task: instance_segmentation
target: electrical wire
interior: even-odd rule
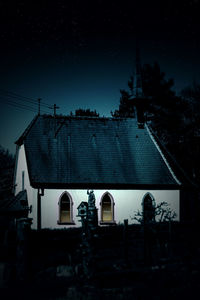
[[[9,103],[7,103],[8,105],[14,107],[18,110],[25,110],[30,111],[35,113],[37,111],[26,108],[22,107]]]
[[[25,101],[33,104],[37,104],[38,103],[37,100],[29,97],[23,96],[19,94],[11,92],[1,89],[0,88],[0,92],[4,94],[4,96],[14,98],[22,100],[20,101]],[[47,103],[41,101],[40,104],[40,105],[45,107],[48,108],[52,105],[51,104],[47,104]]]
[[[38,111],[37,108],[32,107],[25,104],[19,103],[9,99],[7,99],[0,97],[0,99],[4,100],[5,101],[4,103],[15,107],[18,108],[28,110],[33,112],[37,112]],[[47,114],[50,113],[46,111],[42,109],[43,110],[39,110],[42,112]]]
[[[29,100],[25,100],[20,97],[16,96],[6,95],[5,96],[4,94],[0,96],[7,97],[17,99],[21,101],[23,101],[36,105],[39,103],[35,101],[37,100],[33,101]],[[1,91],[0,93],[1,95]]]

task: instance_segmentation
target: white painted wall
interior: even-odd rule
[[[15,180],[15,195],[17,195],[22,189],[22,173],[24,170],[24,189],[28,190],[27,191],[28,200],[29,208],[31,204],[32,206],[32,211],[33,212],[29,213],[29,217],[34,219],[35,220],[36,220],[37,214],[37,190],[32,188],[30,184],[29,176],[28,171],[26,160],[25,153],[24,145],[23,145],[19,147],[18,152],[18,156],[16,164],[16,168],[15,173],[16,171]]]
[[[64,228],[75,227],[80,226],[79,217],[77,217],[77,208],[82,201],[87,201],[88,199],[87,190],[52,190],[48,189],[44,191],[44,195],[41,199],[42,215],[42,228]],[[115,204],[114,209],[114,216],[116,223],[123,223],[123,219],[128,219],[130,224],[136,222],[136,221],[131,220],[137,210],[142,210],[142,200],[145,194],[149,192],[153,195],[157,204],[163,201],[169,203],[171,209],[173,209],[177,214],[176,220],[179,220],[179,191],[166,191],[152,190],[148,191],[140,190],[94,190],[96,201],[96,206],[98,209],[98,218],[100,221],[100,203],[102,195],[106,192],[108,192],[113,196]],[[75,222],[75,225],[58,225],[57,223],[59,216],[59,207],[58,205],[59,199],[63,192],[67,191],[71,196],[73,200],[73,218]],[[34,228],[36,228],[36,220],[34,223]]]
[[[79,218],[77,216],[77,208],[82,201],[87,201],[88,199],[87,190],[64,190],[58,189],[54,190],[50,189],[46,189],[44,192],[44,196],[41,197],[42,223],[42,228],[63,228],[76,227],[80,226]],[[100,221],[100,203],[102,195],[106,192],[110,193],[114,199],[115,204],[114,209],[114,216],[116,223],[123,223],[123,219],[128,219],[130,224],[136,222],[136,221],[131,220],[137,210],[141,211],[142,207],[141,203],[143,198],[146,193],[150,192],[155,199],[156,204],[165,201],[170,205],[170,208],[174,210],[177,214],[176,220],[179,220],[180,195],[178,190],[173,191],[151,190],[93,190],[96,198],[96,205],[98,209],[98,217]],[[33,210],[29,217],[33,218],[33,223],[32,228],[37,228],[37,190],[32,188],[30,185],[25,155],[24,146],[21,146],[19,150],[18,161],[16,173],[16,189],[15,194],[22,190],[22,171],[25,170],[25,189],[27,189],[29,206],[32,205]],[[76,225],[58,225],[57,222],[59,218],[59,208],[58,204],[60,196],[66,191],[71,195],[73,202],[73,217]]]

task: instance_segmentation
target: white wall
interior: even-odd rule
[[[29,177],[26,160],[25,153],[24,145],[23,145],[19,147],[18,151],[18,155],[16,165],[15,185],[15,195],[17,195],[22,189],[22,173],[24,170],[24,189],[28,190],[27,191],[28,200],[29,208],[31,204],[32,206],[32,211],[33,212],[29,213],[29,217],[34,219],[35,221],[37,214],[37,205],[36,207],[37,201],[36,203],[37,195],[37,190],[33,189],[30,185]]]
[[[41,196],[42,224],[42,228],[67,228],[80,226],[79,218],[77,216],[77,208],[80,203],[88,200],[87,190],[55,190],[48,189],[44,190],[44,196]],[[116,223],[123,223],[123,219],[128,219],[130,224],[137,221],[131,220],[137,210],[141,211],[142,207],[141,205],[144,195],[149,191],[153,196],[157,204],[165,200],[177,214],[176,220],[179,220],[179,190],[171,191],[149,190],[93,190],[96,198],[96,205],[98,209],[98,216],[100,221],[100,208],[99,204],[102,196],[105,192],[109,192],[114,199],[115,204],[114,209],[114,216]],[[32,205],[32,213],[28,216],[33,219],[32,229],[37,227],[37,190],[32,188],[30,185],[25,155],[24,146],[22,145],[19,150],[18,161],[16,173],[16,187],[15,194],[22,190],[22,171],[25,171],[24,185],[26,190],[27,190],[29,206]],[[60,196],[66,191],[69,192],[73,200],[73,214],[75,225],[58,225],[57,222],[59,218],[59,208],[58,204]]]
[[[80,203],[88,200],[87,190],[54,190],[48,189],[44,191],[44,195],[41,199],[42,215],[42,228],[64,228],[75,227],[80,226],[79,218],[77,216],[77,208]],[[157,204],[163,201],[169,203],[171,209],[173,209],[177,214],[176,220],[179,220],[179,191],[168,191],[150,190],[146,191],[142,190],[94,190],[96,201],[96,206],[98,209],[98,217],[100,221],[100,202],[102,195],[106,192],[110,193],[114,199],[115,204],[114,209],[114,216],[116,223],[123,223],[123,219],[128,219],[130,224],[136,222],[131,219],[134,215],[137,210],[141,211],[142,207],[141,204],[144,196],[148,191],[153,195]],[[59,197],[66,191],[72,196],[73,202],[73,214],[75,225],[58,225],[57,223],[59,216],[59,205],[58,207]],[[34,224],[36,227],[36,222]]]

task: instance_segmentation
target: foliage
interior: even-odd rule
[[[161,72],[159,64],[156,61],[153,65],[145,64],[142,68],[141,72],[142,82],[142,86],[144,98],[150,100],[145,103],[146,114],[152,113],[155,115],[158,111],[158,109],[164,105],[165,108],[171,109],[175,95],[174,91],[171,90],[174,84],[173,79],[165,79],[165,73]],[[114,117],[134,117],[134,77],[130,76],[128,83],[128,90],[121,89],[120,92],[121,95],[120,100],[119,109],[110,113]],[[141,101],[145,101],[142,98]]]
[[[200,117],[200,84],[197,84],[195,81],[192,85],[185,88],[181,91],[182,102],[184,103],[185,107],[184,114],[185,120],[187,124],[192,124],[195,131],[199,131]]]
[[[134,91],[134,77],[132,76],[130,76],[130,79],[128,81],[128,86],[132,95],[133,95]]]
[[[4,194],[9,193],[11,193],[12,189],[12,183],[14,168],[14,158],[12,154],[10,154],[8,150],[5,150],[0,144],[0,194],[1,198]]]
[[[184,170],[188,177],[198,184],[200,181],[200,164],[199,160],[200,144],[200,84],[194,82],[192,86],[188,86],[182,90],[179,96],[175,96],[174,92],[170,89],[173,87],[173,79],[165,80],[165,73],[160,71],[159,65],[155,64],[153,66],[145,65],[143,68],[143,90],[146,97],[150,97],[149,105],[147,108],[147,115],[151,113],[151,123],[149,124],[157,135],[159,139],[175,158],[177,162]]]
[[[176,214],[169,206],[169,205],[167,202],[163,201],[155,206],[154,208],[155,220],[159,222],[162,222],[171,221],[176,218],[177,215]],[[139,210],[135,213],[134,217],[130,218],[133,220],[135,220],[140,223],[144,223],[144,212]]]
[[[134,108],[131,101],[131,94],[129,94],[129,92],[123,89],[121,89],[120,92],[121,95],[120,100],[119,109],[114,111],[113,113],[111,110],[111,113],[112,117],[116,117],[114,118],[120,117],[124,118],[125,117],[133,117],[134,115]],[[132,87],[132,86],[129,81],[129,85],[131,89]]]
[[[152,99],[158,103],[160,103],[164,99],[168,99],[169,97],[173,97],[175,93],[172,90],[174,83],[173,79],[165,79],[165,73],[161,72],[159,64],[156,61],[153,65],[147,64],[144,65],[142,69],[142,82],[143,92],[145,97],[152,97]]]
[[[1,169],[5,167],[10,167],[8,166],[13,165],[14,161],[14,159],[13,155],[9,153],[9,151],[5,149],[0,145],[0,163]]]
[[[164,147],[175,158],[176,164],[182,167],[186,175],[181,175],[181,180],[188,181],[187,177],[197,184],[200,184],[200,159],[199,161],[200,143],[200,84],[194,82],[192,86],[189,86],[183,89],[179,96],[175,95],[175,93],[172,89],[174,83],[173,79],[166,79],[165,73],[160,68],[159,64],[156,61],[153,65],[146,64],[141,68],[142,86],[144,99],[138,99],[141,101],[137,101],[134,97],[134,79],[132,75],[128,81],[127,90],[120,90],[120,99],[119,108],[110,114],[114,117],[134,117],[134,106],[136,106],[142,102],[142,114],[144,113],[145,120]],[[140,113],[139,106],[138,107],[138,118]]]
[[[99,113],[96,112],[96,110],[93,111],[89,109],[82,109],[80,108],[75,111],[75,116],[86,116],[95,117],[99,117]]]

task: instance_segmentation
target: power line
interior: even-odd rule
[[[24,101],[31,102],[29,103],[37,104],[37,100],[29,97],[23,96],[19,94],[7,91],[7,90],[0,89],[0,92],[4,93],[4,95],[5,93],[7,97],[11,97],[15,98],[20,99],[22,100],[23,97],[23,102]],[[41,102],[41,106],[46,106],[48,109],[50,105],[52,105],[44,102]]]
[[[18,109],[22,110],[20,109],[30,111],[32,112],[36,112],[37,111],[26,108],[15,105],[16,104],[6,103],[9,105],[16,108],[17,109]]]
[[[4,94],[1,96],[6,97],[17,99],[21,101],[24,101],[29,103],[34,104],[36,105],[37,103],[35,99],[35,101],[22,99],[21,97],[10,95],[4,95]]]
[[[33,112],[37,112],[37,108],[32,107],[25,104],[19,103],[12,100],[3,98],[1,96],[1,99],[6,100],[5,104],[7,104],[13,106],[17,108],[28,110]],[[48,113],[50,112],[44,111],[46,110],[41,110],[41,112],[49,114]]]
[[[6,103],[9,105],[14,107],[18,109],[21,109],[29,111],[36,113],[37,113],[37,110],[36,110],[29,108],[21,106],[11,103]],[[48,114],[48,112],[43,111],[43,113]]]
[[[7,94],[3,94],[2,96],[11,98],[18,99],[20,101],[22,101],[30,103],[36,105],[38,104],[37,100],[31,100],[23,99],[22,97],[18,96],[11,95]],[[42,103],[40,105],[46,108],[49,108],[50,105],[49,105]]]
[[[29,106],[25,104],[19,103],[9,99],[4,99],[7,101],[5,102],[16,104],[14,105],[22,106],[28,108],[30,108],[36,110],[36,108]]]
[[[54,117],[56,114],[56,109],[60,108],[54,104],[53,108],[50,104],[49,104],[42,102],[41,104],[41,98],[39,98],[36,100],[32,98],[20,95],[16,93],[11,92],[1,89],[0,90],[0,95],[1,99],[6,100],[8,104],[22,109],[26,109],[35,112],[35,108],[31,106],[29,106],[23,103],[20,103],[12,100],[14,99],[18,100],[22,102],[28,102],[28,103],[36,105],[37,103],[37,109],[39,116],[41,111],[42,112],[48,114],[50,113],[44,110],[41,110],[41,106],[45,107],[43,108],[54,109]],[[1,97],[3,96],[4,98]],[[9,99],[10,98],[12,99]]]
[[[0,90],[1,92],[14,95],[15,96],[16,96],[30,100],[36,101],[35,100],[35,99],[28,97],[20,95],[16,93],[1,89]]]

